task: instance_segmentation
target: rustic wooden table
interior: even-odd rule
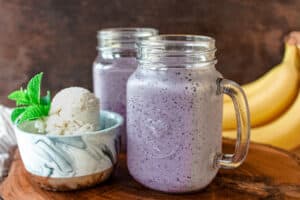
[[[96,187],[84,190],[71,192],[51,192],[43,190],[31,182],[29,175],[26,172],[21,161],[18,152],[15,158],[11,170],[8,177],[3,183],[0,188],[0,194],[6,200],[76,200],[89,200],[87,199],[96,200],[111,199],[115,200],[144,199],[150,200],[154,199],[165,200],[170,199],[174,200],[189,199],[216,199],[220,200],[225,199],[235,200],[254,199],[300,199],[300,157],[293,153],[266,146],[252,143],[250,149],[248,156],[244,164],[236,170],[220,170],[217,176],[211,184],[205,189],[199,192],[191,194],[174,195],[162,193],[147,189],[132,179],[127,171],[125,155],[120,155],[120,166],[115,176],[108,181]],[[223,147],[226,152],[231,151],[234,145],[233,141],[225,140]],[[300,148],[294,151],[300,155]]]

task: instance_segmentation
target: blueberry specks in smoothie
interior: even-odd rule
[[[131,174],[140,182],[152,188],[162,189],[165,191],[179,191],[187,187],[191,188],[195,187],[191,181],[191,177],[198,176],[190,174],[194,171],[198,172],[207,168],[209,164],[202,150],[204,148],[217,145],[215,149],[222,148],[214,141],[218,140],[221,141],[221,136],[215,133],[220,132],[221,127],[205,126],[216,121],[221,121],[218,111],[222,103],[221,98],[211,97],[213,88],[208,86],[216,77],[204,73],[200,78],[195,77],[189,70],[183,69],[169,69],[170,73],[160,74],[153,70],[145,70],[137,70],[132,76],[128,84],[128,109],[127,113],[130,118],[128,122],[128,158],[128,166]],[[201,176],[205,176],[209,179],[215,176],[216,170]],[[201,181],[206,182],[196,177],[197,186]],[[194,157],[201,159],[201,161],[194,161]],[[138,79],[139,76],[145,76],[143,80]],[[207,141],[205,134],[211,135]],[[160,76],[168,76],[162,80]]]

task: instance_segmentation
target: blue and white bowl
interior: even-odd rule
[[[15,132],[19,149],[23,163],[26,169],[31,175],[32,179],[42,187],[49,190],[62,191],[71,190],[88,187],[104,181],[111,175],[116,165],[119,149],[119,136],[120,127],[123,122],[123,118],[119,114],[107,111],[101,111],[101,130],[93,132],[73,135],[46,135],[35,133],[34,129],[33,122],[24,123],[19,126],[15,126]]]

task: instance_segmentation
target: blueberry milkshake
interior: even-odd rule
[[[137,60],[134,58],[119,58],[119,59],[110,64],[104,65],[98,60],[95,61],[93,72],[94,88],[94,92],[96,96],[100,98],[101,104],[102,109],[108,110],[119,113],[125,118],[126,116],[126,87],[127,81],[129,77],[137,67]],[[126,139],[126,122],[121,128],[121,132],[122,136],[121,138],[122,142],[123,150],[125,149]]]
[[[195,191],[203,188],[211,182],[220,167],[233,168],[240,165],[246,156],[249,142],[249,115],[246,99],[242,90],[236,83],[222,78],[221,74],[215,69],[216,60],[214,39],[210,37],[185,35],[161,35],[152,37],[139,43],[139,64],[137,69],[130,77],[127,84],[127,162],[130,174],[139,182],[147,187],[157,190],[173,193],[181,193]],[[222,117],[223,93],[229,94],[236,103],[239,128],[237,132],[239,137],[235,154],[223,154],[221,149],[222,143]]]
[[[128,167],[132,176],[141,183],[153,189],[169,192],[183,192],[199,190],[207,185],[215,176],[218,169],[212,166],[214,156],[221,151],[221,127],[222,115],[219,113],[222,108],[222,96],[217,94],[217,85],[213,84],[220,75],[212,68],[205,68],[196,70],[176,69],[168,69],[168,71],[162,71],[139,69],[130,78],[127,91],[128,97],[128,145],[127,149],[128,157]],[[213,124],[219,124],[217,127]]]
[[[150,36],[157,34],[157,30],[149,28],[113,28],[109,29],[104,29],[98,32],[98,55],[93,65],[93,79],[94,93],[100,98],[102,109],[109,110],[119,113],[126,119],[126,84],[129,77],[137,67],[137,58],[136,60],[137,48],[136,43],[149,37]],[[122,150],[125,151],[126,143],[126,124],[125,122],[121,130]]]

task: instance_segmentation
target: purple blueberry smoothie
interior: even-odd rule
[[[98,32],[98,55],[93,65],[93,83],[95,95],[100,98],[101,109],[114,111],[121,114],[126,119],[126,86],[128,78],[136,68],[138,64],[136,59],[137,53],[137,47],[136,42],[147,38],[158,33],[155,29],[145,28],[113,28],[111,29],[104,29]],[[121,135],[122,151],[125,151],[126,147],[126,124],[125,122],[121,130]]]
[[[200,190],[209,184],[216,175],[219,167],[234,168],[241,164],[247,153],[249,141],[249,115],[246,98],[240,87],[234,82],[224,79],[214,66],[216,64],[214,39],[206,36],[161,35],[152,37],[139,43],[140,51],[138,68],[130,77],[127,84],[127,163],[130,174],[139,182],[147,187],[157,190],[172,193],[182,193]],[[236,103],[239,128],[238,133],[239,138],[235,154],[222,154],[222,119],[223,93],[229,94]]]
[[[128,167],[131,174],[137,181],[153,189],[168,192],[183,192],[199,190],[209,184],[216,174],[218,169],[213,167],[212,163],[215,155],[221,151],[221,126],[222,116],[219,111],[222,110],[222,96],[216,94],[217,89],[216,80],[220,75],[213,69],[215,68],[194,70],[186,69],[171,69],[167,71],[162,71],[139,69],[132,75],[128,83],[128,88],[127,92],[128,96],[127,113],[128,124],[127,139]]]
[[[109,65],[104,65],[100,63],[102,62],[97,60],[94,64],[93,74],[94,86],[94,92],[96,96],[100,98],[101,109],[108,110],[119,113],[126,119],[126,86],[129,76],[133,73],[137,66],[137,60],[134,58],[128,58],[120,58],[113,63]],[[125,122],[121,129],[121,135],[122,133],[121,142],[123,147],[122,149],[123,151],[126,143],[126,124]]]

